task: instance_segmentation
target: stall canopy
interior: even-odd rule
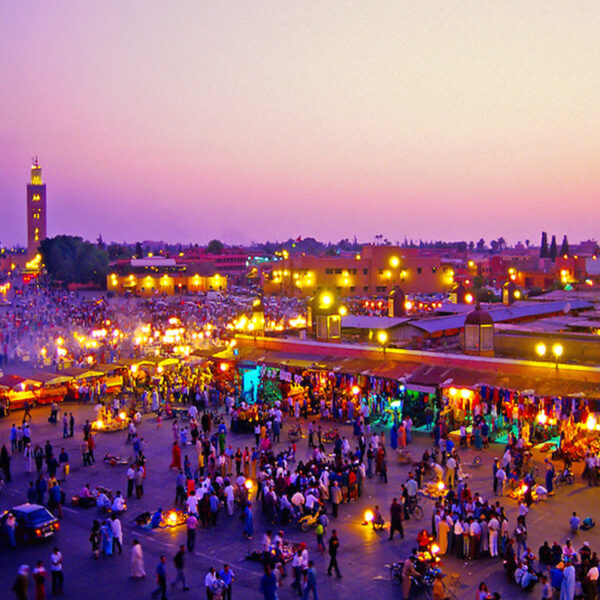
[[[130,367],[135,366],[140,367],[145,365],[150,366],[156,364],[146,358],[141,359],[133,358],[127,358],[119,361],[120,365],[130,368]]]
[[[30,386],[38,386],[41,384],[39,382],[33,379],[27,378],[12,374],[7,374],[0,377],[0,389],[21,391],[25,389]]]
[[[98,377],[103,375],[102,371],[92,369],[76,367],[68,367],[60,371],[62,375],[71,377],[77,380],[81,380],[89,378]]]
[[[124,368],[126,366],[121,363],[105,363],[99,364],[94,366],[94,370],[100,371],[104,374],[109,373],[118,369]]]
[[[64,384],[72,381],[73,377],[63,373],[65,372],[57,373],[52,373],[44,371],[34,371],[30,378],[31,379],[40,383],[48,386]]]
[[[157,367],[164,367],[173,366],[179,364],[179,359],[172,357],[163,357],[157,356],[155,357],[146,357],[145,362],[153,365]]]

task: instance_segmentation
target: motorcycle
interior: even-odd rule
[[[313,514],[308,514],[303,516],[298,519],[298,524],[301,530],[305,532],[310,530],[312,528],[317,526],[320,517],[323,511],[320,510]]]
[[[556,474],[555,485],[558,489],[561,485],[566,484],[570,485],[574,483],[574,476],[571,470],[568,467],[567,469],[560,471]]]

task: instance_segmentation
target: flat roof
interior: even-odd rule
[[[369,329],[391,329],[411,320],[411,317],[396,317],[380,316],[358,315],[348,315],[342,317],[341,322],[342,328]]]

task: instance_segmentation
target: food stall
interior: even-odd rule
[[[43,371],[34,371],[30,378],[31,380],[39,382],[40,386],[35,391],[36,400],[37,404],[50,404],[54,402],[62,402],[68,392],[68,385],[73,379],[72,377],[63,373],[51,373]]]
[[[11,374],[0,376],[0,395],[2,398],[2,405],[5,406],[7,411],[23,408],[27,401],[30,405],[35,405],[36,399],[35,389],[41,386],[40,382],[34,380]]]

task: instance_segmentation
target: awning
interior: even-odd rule
[[[102,376],[104,374],[98,370],[76,367],[70,367],[61,370],[62,375],[71,377],[80,380],[89,378]]]
[[[33,380],[43,384],[44,385],[57,385],[69,382],[74,378],[63,373],[53,373],[42,371],[35,371],[29,378]]]
[[[18,390],[25,390],[29,386],[39,386],[39,382],[35,380],[27,378],[12,374],[7,374],[0,377],[0,389],[11,390],[17,389]]]

